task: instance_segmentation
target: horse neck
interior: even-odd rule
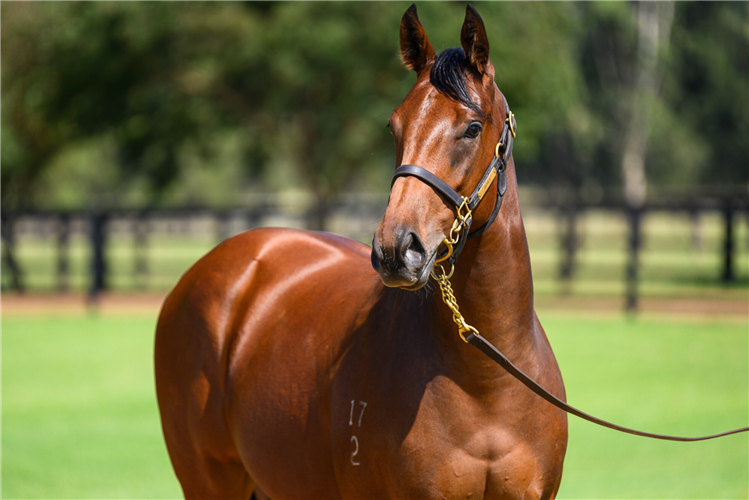
[[[455,272],[450,280],[461,312],[469,325],[473,326],[487,339],[512,359],[519,360],[533,351],[535,343],[533,288],[529,252],[518,200],[514,163],[510,161],[507,168],[507,190],[498,216],[492,225],[479,237],[469,240],[455,266]],[[449,308],[442,302],[440,293],[437,289],[433,295],[435,301],[440,302],[434,306],[439,317],[438,326],[444,347],[456,353],[470,351],[460,338]],[[469,363],[476,364],[475,352],[470,352]],[[487,359],[479,363],[478,369],[487,369],[485,361],[492,363]],[[485,200],[494,199],[490,191]],[[490,372],[494,373],[497,367],[492,367]]]

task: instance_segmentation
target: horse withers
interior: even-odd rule
[[[530,259],[518,202],[514,163],[504,138],[515,134],[513,117],[495,82],[484,24],[469,4],[461,34],[462,48],[435,53],[412,5],[401,21],[400,48],[405,65],[417,74],[416,82],[388,122],[395,140],[397,169],[387,210],[375,234],[372,248],[339,236],[286,229],[257,229],[230,238],[201,259],[185,274],[164,303],[155,335],[156,384],[163,430],[171,461],[186,498],[342,499],[347,498],[553,498],[558,490],[567,442],[567,416],[538,397],[479,352],[465,344],[430,274],[455,263],[451,289],[465,319],[523,370],[562,399],[564,385],[549,343],[534,311]],[[482,231],[465,240],[468,227],[458,224],[460,259],[443,260],[461,208],[451,201],[451,191],[468,198],[473,189],[485,201],[472,205],[470,220]]]

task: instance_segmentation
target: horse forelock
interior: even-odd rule
[[[472,99],[467,86],[468,61],[462,48],[451,48],[443,51],[437,56],[430,72],[430,82],[439,92],[456,101],[483,115],[484,113],[479,104]]]

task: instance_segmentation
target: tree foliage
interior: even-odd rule
[[[388,2],[175,3],[171,2],[27,2],[2,4],[2,207],[105,204],[236,203],[245,201],[243,193],[294,188],[308,190],[323,209],[339,191],[353,188],[384,192],[393,164],[392,144],[384,126],[415,78],[400,63],[397,50],[400,17],[409,4]],[[621,186],[620,171],[627,117],[624,97],[632,87],[637,48],[636,10],[630,3],[484,3],[478,6],[488,30],[497,81],[518,116],[520,132],[515,151],[521,181],[549,185],[608,188]],[[749,181],[749,108],[749,32],[747,3],[677,3],[667,51],[661,53],[660,89],[648,105],[652,118],[645,164],[649,182],[657,186],[746,186]],[[464,3],[426,3],[417,7],[436,50],[458,45]]]

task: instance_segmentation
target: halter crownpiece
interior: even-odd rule
[[[506,166],[512,154],[512,149],[517,127],[514,113],[511,112],[505,96],[502,94],[505,106],[506,116],[501,134],[494,151],[494,156],[478,184],[469,197],[463,197],[454,189],[437,176],[420,166],[407,164],[400,166],[396,169],[391,183],[391,187],[399,177],[412,176],[417,178],[431,187],[454,206],[456,211],[456,219],[450,234],[445,240],[448,249],[446,254],[438,257],[437,262],[447,260],[449,264],[454,265],[468,239],[480,235],[492,224],[498,215],[507,186],[506,175]],[[482,200],[495,178],[498,177],[497,196],[493,211],[488,220],[477,230],[469,234],[468,231],[472,222],[472,213]]]

